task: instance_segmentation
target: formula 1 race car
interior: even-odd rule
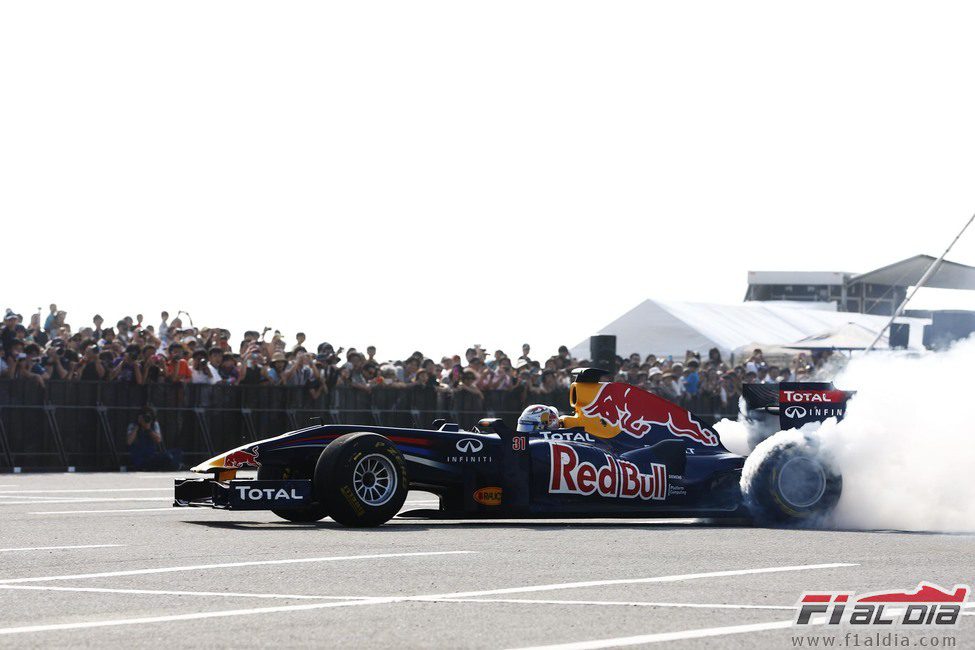
[[[441,502],[439,509],[409,511],[401,516],[442,518],[693,517],[747,517],[764,521],[798,520],[830,510],[839,500],[842,479],[804,445],[777,447],[740,486],[745,458],[723,448],[717,432],[692,413],[652,393],[624,383],[599,382],[603,370],[578,369],[569,390],[573,414],[539,420],[529,407],[514,430],[499,419],[483,419],[472,432],[442,420],[435,421],[433,430],[332,424],[309,427],[238,447],[191,469],[212,477],[176,480],[174,505],[269,511],[292,522],[313,522],[328,516],[346,526],[378,526],[399,514],[410,488],[435,493]],[[813,421],[837,414],[833,410],[814,407],[845,405],[848,394],[827,384],[783,384],[763,387],[764,394],[750,405],[752,412],[778,410],[781,417]],[[238,469],[257,468],[257,479],[236,479]],[[536,406],[534,412],[540,413],[552,407]],[[774,405],[776,393],[785,397]]]

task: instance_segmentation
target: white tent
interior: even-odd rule
[[[807,337],[786,346],[786,348],[810,350],[824,349],[845,350],[863,350],[870,346],[876,336],[877,332],[857,323],[849,322],[844,325]],[[878,342],[881,349],[889,345],[888,337],[886,333]]]
[[[609,334],[617,336],[617,353],[623,356],[632,353],[666,355],[683,358],[686,349],[705,354],[714,346],[726,355],[745,344],[757,342],[769,345],[785,345],[854,323],[875,334],[886,324],[888,317],[825,310],[823,303],[748,302],[731,305],[655,300],[648,299],[599,330],[598,334]],[[910,348],[922,348],[923,327],[930,320],[913,318],[900,318],[896,321],[910,324]],[[583,360],[590,357],[588,337],[572,349],[572,355]]]

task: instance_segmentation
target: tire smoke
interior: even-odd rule
[[[913,357],[898,353],[872,354],[853,360],[835,383],[859,391],[849,403],[843,422],[827,421],[815,434],[844,478],[844,493],[833,515],[834,525],[853,528],[887,528],[924,531],[975,531],[975,420],[971,411],[975,404],[975,338],[967,339],[946,351]]]
[[[752,450],[752,446],[748,443],[749,435],[745,424],[735,420],[723,419],[715,423],[714,428],[719,435],[721,444],[732,453],[743,456],[748,456]]]
[[[843,487],[841,499],[832,514],[813,525],[857,529],[889,529],[919,531],[975,532],[975,407],[975,336],[943,352],[921,354],[879,351],[853,359],[833,383],[839,388],[858,391],[848,404],[845,419],[839,422],[832,418],[819,426],[807,425],[800,431],[782,431],[757,446],[746,463],[745,471],[757,465],[768,451],[788,440],[809,436],[824,463],[842,475]],[[727,422],[720,423],[719,434],[737,442],[746,432],[743,424]]]

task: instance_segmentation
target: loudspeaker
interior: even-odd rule
[[[594,335],[590,337],[590,359],[593,367],[606,370],[615,375],[616,369],[616,335]]]
[[[889,334],[889,347],[892,349],[905,349],[909,346],[910,330],[910,324],[906,323],[894,323],[890,325]]]

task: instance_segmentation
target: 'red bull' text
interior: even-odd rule
[[[578,454],[573,447],[558,443],[550,443],[551,456],[549,493],[590,495],[597,494],[602,497],[617,498],[638,498],[646,500],[665,500],[667,492],[667,476],[666,467],[662,464],[650,463],[650,474],[643,473],[634,463],[604,454],[605,464],[599,467],[587,461],[580,461]]]

